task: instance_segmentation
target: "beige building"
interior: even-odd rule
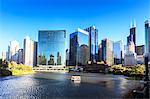
[[[18,62],[18,50],[20,49],[19,44],[19,42],[15,40],[14,41],[10,41],[10,44],[8,48],[8,55],[9,53],[8,59],[9,61],[13,61]]]
[[[124,66],[133,66],[137,64],[137,56],[135,52],[135,47],[134,42],[130,42],[130,44],[128,46],[128,50],[125,54],[124,59]]]
[[[2,53],[2,61],[6,60],[6,52],[4,50]]]
[[[37,60],[37,42],[36,42],[32,40],[28,37],[27,36],[24,40],[24,44],[23,57],[23,63],[28,66],[36,66]]]
[[[107,39],[102,40],[102,60],[104,61],[109,65],[113,65],[114,63],[113,50],[113,42],[107,38]]]

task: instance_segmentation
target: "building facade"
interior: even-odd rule
[[[150,54],[150,20],[146,20],[145,23],[145,54]]]
[[[103,40],[102,41],[102,60],[108,64],[109,65],[113,65],[114,63],[113,50],[113,42],[107,38]]]
[[[135,52],[135,46],[133,41],[131,41],[128,46],[128,50],[125,54],[124,59],[124,66],[133,66],[137,64],[137,56]]]
[[[15,40],[14,41],[10,41],[10,43],[8,47],[8,60],[11,61],[18,62],[18,50],[20,49],[19,42]]]
[[[141,46],[136,46],[136,51],[137,55],[144,55],[145,51],[145,46],[143,45],[139,45]]]
[[[70,49],[69,53],[70,52],[69,56],[69,60],[70,60],[69,64],[72,66],[81,65],[79,66],[86,65],[89,59],[90,59],[89,54],[89,45],[88,47],[89,43],[89,32],[86,31],[79,28],[75,31],[75,32],[70,34]]]
[[[24,40],[24,44],[23,55],[23,63],[28,66],[36,66],[37,62],[37,42],[36,42],[32,40],[27,36]]]
[[[134,21],[133,25],[131,21],[130,32],[130,34],[127,38],[127,46],[131,43],[129,42],[134,42],[135,47],[136,45],[136,25]]]
[[[18,62],[16,63],[22,63],[23,65],[23,49],[19,49],[18,52]]]
[[[7,55],[5,51],[2,51],[2,61],[6,60],[7,59]]]
[[[114,60],[114,64],[122,64],[122,53],[123,49],[122,45],[122,41],[116,41],[118,42],[114,42],[113,45],[113,52]]]
[[[139,45],[141,46],[136,46],[137,59],[137,64],[144,64],[144,57],[145,49],[144,45]]]
[[[101,62],[102,60],[102,44],[100,42],[98,52],[98,61]]]
[[[66,65],[66,46],[65,41],[66,43],[66,31],[64,30],[40,30],[38,34],[38,65],[46,65],[44,66],[51,65],[62,65],[62,66]]]
[[[88,61],[97,62],[98,60],[98,28],[97,30],[95,26],[91,26],[91,27],[84,29],[85,31],[89,32],[89,46],[90,56],[90,60]]]

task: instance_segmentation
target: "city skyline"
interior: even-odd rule
[[[25,1],[14,0],[13,2],[8,0],[2,0],[1,2],[0,17],[0,36],[3,38],[0,38],[0,43],[1,47],[0,52],[1,54],[3,50],[7,51],[8,46],[7,46],[10,40],[15,40],[19,41],[21,48],[23,48],[23,40],[25,36],[29,36],[33,40],[37,41],[38,34],[38,30],[44,29],[49,30],[61,29],[65,29],[67,33],[67,41],[69,41],[69,34],[73,32],[76,28],[80,27],[81,28],[85,28],[94,25],[98,28],[98,40],[99,38],[98,44],[100,44],[100,41],[105,38],[109,38],[113,41],[123,40],[123,44],[126,44],[126,38],[129,33],[130,25],[131,21],[135,20],[136,21],[137,37],[137,45],[140,45],[145,44],[144,21],[150,17],[149,10],[149,1],[147,0],[135,0],[129,1],[129,0],[117,2],[110,0],[103,1],[94,0],[92,4],[90,4],[90,0],[84,1],[79,2],[79,0],[75,1],[62,0],[61,2],[51,0],[51,1],[46,0],[45,2],[37,1],[37,4],[34,5],[34,0],[23,2]],[[56,4],[60,5],[61,10],[57,8],[52,10],[50,9],[53,7],[55,8]],[[76,9],[71,7],[71,4],[73,7],[73,4],[77,4]],[[51,7],[49,7],[48,4],[50,5],[55,4]],[[38,4],[39,6],[41,2],[41,6],[38,9]],[[69,6],[70,10],[66,11]],[[77,15],[73,15],[75,11]],[[22,7],[19,10],[18,7]],[[91,15],[86,13],[90,13],[91,11]],[[141,12],[143,14],[138,14]],[[112,34],[116,34],[117,35],[112,35]],[[57,15],[62,14],[59,16]],[[29,8],[27,6],[28,4]],[[108,4],[106,3],[109,2]],[[64,6],[67,5],[66,7]],[[52,14],[47,14],[50,13]]]

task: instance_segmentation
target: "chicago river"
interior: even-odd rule
[[[136,80],[127,80],[125,76],[119,75],[114,75],[94,73],[77,73],[82,76],[81,77],[81,83],[75,83],[70,80],[71,76],[76,73],[39,73],[41,72],[33,74],[28,75],[10,76],[4,77],[0,77],[0,98],[15,99],[19,98],[20,99],[25,99],[23,98],[30,99],[61,99],[76,99],[74,98],[88,99],[95,98],[93,99],[106,98],[122,98],[130,91],[140,86],[140,81]]]

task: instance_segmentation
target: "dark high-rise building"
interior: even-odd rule
[[[139,45],[141,46],[136,46],[136,51],[137,55],[144,55],[144,49],[145,51],[144,45]]]
[[[85,31],[89,32],[89,43],[90,57],[90,61],[95,62],[99,61],[98,60],[98,30],[94,27],[96,26],[92,26],[83,30],[85,30]]]
[[[131,22],[130,34],[127,38],[127,45],[129,45],[131,41],[133,41],[135,46],[136,46],[136,26],[134,21],[133,25]]]
[[[89,37],[89,33],[86,31],[79,28],[74,33],[70,34],[70,44],[69,59],[70,62],[68,63],[72,66],[81,65],[86,65],[89,59],[89,49],[88,45],[89,43],[88,41]]]
[[[64,30],[40,30],[38,36],[38,65],[67,65],[65,64],[66,60],[66,53],[65,55],[66,49],[66,44],[65,46],[66,38],[66,31]]]

